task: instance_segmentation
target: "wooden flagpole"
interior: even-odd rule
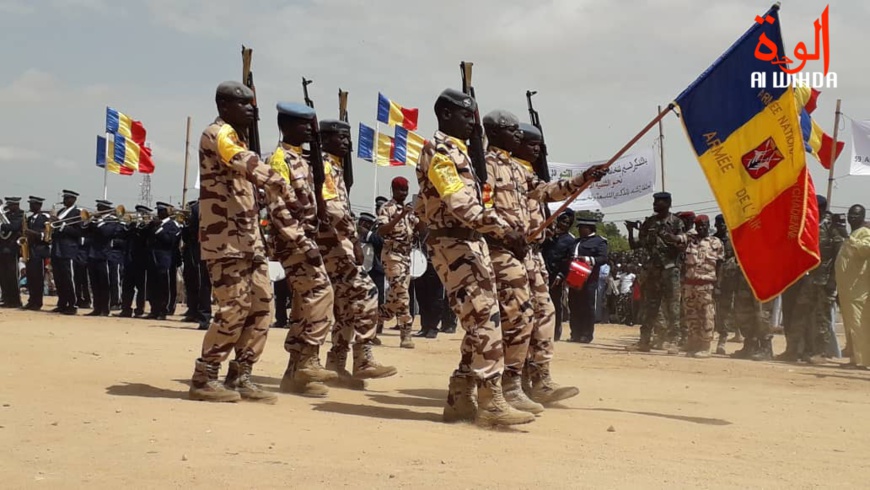
[[[827,192],[827,196],[828,209],[831,209],[832,203],[832,194],[834,179],[834,172],[836,156],[838,132],[841,112],[840,113],[841,103],[841,99],[837,99],[835,115],[835,121],[833,133],[833,142],[831,150],[831,156]]]
[[[186,197],[187,192],[188,188],[188,177],[189,155],[190,138],[191,122],[191,116],[187,116],[186,133],[185,151],[184,166],[184,170],[183,187],[181,207],[183,208],[187,202]]]

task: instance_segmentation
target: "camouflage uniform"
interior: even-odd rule
[[[691,353],[700,352],[709,352],[714,326],[715,308],[714,310],[713,293],[717,278],[717,264],[724,259],[724,249],[720,240],[713,236],[708,236],[702,239],[696,238],[689,242],[686,253],[685,272],[685,278],[683,288],[683,315],[688,328],[687,351]]]
[[[717,275],[717,284],[714,293],[715,306],[716,310],[715,321],[715,330],[721,339],[727,339],[728,332],[733,331],[733,312],[734,294],[736,286],[737,274],[741,274],[739,270],[729,269],[730,259],[734,256],[734,252],[730,242],[730,238],[727,233],[723,235],[715,235],[723,243],[724,257],[723,261],[720,265]]]
[[[655,216],[648,217],[641,225],[638,238],[640,245],[649,255],[642,277],[644,308],[644,317],[641,329],[641,344],[649,344],[654,332],[658,342],[675,342],[679,339],[681,285],[680,278],[681,247],[685,245],[686,239],[683,222],[673,214],[669,214],[665,219],[660,220]],[[662,234],[670,233],[678,236],[680,243],[675,245],[665,243]],[[663,324],[659,318],[660,307],[664,316]]]
[[[318,227],[317,209],[313,173],[307,159],[303,156],[302,149],[282,142],[269,159],[270,166],[285,179],[289,189],[296,197],[293,213],[302,223],[307,243],[312,245],[307,254],[297,253],[281,235],[275,237],[275,258],[280,261],[285,271],[287,283],[292,292],[291,315],[288,332],[283,346],[291,356],[281,387],[285,391],[314,396],[322,396],[326,394],[325,388],[318,384],[309,387],[310,383],[335,380],[335,376],[324,379],[313,379],[303,380],[304,376],[295,376],[295,370],[300,363],[310,366],[311,370],[320,373],[319,348],[325,341],[335,322],[333,308],[334,293],[320,252],[313,238]]]
[[[191,387],[191,398],[233,401],[239,398],[223,395],[224,389],[216,382],[221,364],[235,349],[237,366],[243,376],[240,384],[248,386],[251,367],[259,358],[265,345],[270,320],[271,284],[268,275],[264,244],[258,230],[258,207],[253,185],[264,188],[276,207],[274,224],[293,253],[301,255],[315,246],[306,238],[299,222],[291,217],[284,206],[292,199],[279,175],[260,162],[258,155],[247,150],[232,127],[219,118],[203,132],[200,143],[200,242],[202,259],[207,263],[213,289],[212,294],[219,304],[203,341],[201,356],[197,361]],[[208,397],[209,392],[222,396]]]
[[[731,280],[733,284],[733,306],[729,314],[733,322],[734,329],[743,332],[744,340],[744,348],[734,353],[731,357],[742,358],[751,358],[759,360],[768,360],[772,356],[770,343],[771,339],[769,322],[764,320],[762,304],[756,299],[734,255],[732,255],[723,265],[723,270],[731,274]]]
[[[326,272],[331,282],[336,300],[333,307],[335,322],[332,332],[332,347],[327,357],[327,368],[339,373],[340,377],[347,378],[346,361],[350,345],[354,344],[354,372],[358,375],[373,361],[368,343],[374,338],[378,319],[378,290],[369,275],[363,272],[356,260],[354,244],[359,240],[356,227],[350,212],[349,199],[345,184],[341,157],[324,153],[324,175],[323,196],[331,226],[319,228],[316,239],[324,260]],[[345,382],[357,387],[363,387],[362,383],[354,384],[345,378]]]
[[[817,355],[828,356],[833,351],[834,343],[832,327],[832,310],[836,295],[836,285],[833,270],[836,258],[844,239],[834,226],[830,212],[821,217],[819,236],[821,259],[820,265],[799,282],[800,287],[792,320],[787,327],[786,333],[790,350],[806,358]]]
[[[398,221],[393,229],[388,233],[379,232],[384,241],[381,257],[389,287],[385,303],[380,308],[380,321],[385,322],[395,317],[403,339],[410,335],[413,320],[409,310],[410,306],[409,286],[410,282],[410,256],[414,233],[419,220],[413,213],[408,213]],[[382,227],[403,211],[403,206],[392,199],[382,206],[378,214],[377,226]]]

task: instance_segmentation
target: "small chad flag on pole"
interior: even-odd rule
[[[117,163],[114,156],[115,148],[114,140],[107,140],[106,137],[97,135],[96,160],[96,166],[103,168],[112,173],[122,175],[132,175],[134,172],[132,168]]]
[[[106,131],[109,133],[119,134],[127,138],[140,145],[144,144],[146,139],[146,131],[142,123],[133,119],[126,115],[110,107],[107,107],[106,114]]]
[[[418,108],[405,108],[387,98],[383,94],[379,93],[378,100],[378,109],[377,120],[391,126],[400,126],[411,131],[417,129],[418,113]]]

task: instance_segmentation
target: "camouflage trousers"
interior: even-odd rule
[[[395,317],[400,328],[410,329],[413,320],[410,314],[410,299],[409,290],[411,277],[410,272],[410,253],[407,254],[383,251],[382,260],[386,279],[389,285],[385,302],[379,309],[380,321],[388,321]]]
[[[681,290],[680,271],[679,267],[664,268],[656,267],[649,267],[644,271],[643,292],[644,308],[643,323],[641,330],[641,341],[648,342],[653,334],[664,341],[673,342],[678,340],[680,333],[680,303]],[[663,315],[662,320],[659,316],[660,308]]]
[[[683,305],[682,316],[688,329],[687,344],[690,349],[701,350],[709,349],[715,326],[715,310],[713,296],[714,284],[700,285],[683,284],[682,301]]]
[[[786,333],[789,343],[797,341],[797,351],[808,356],[819,355],[827,355],[830,345],[834,342],[831,328],[833,300],[825,285],[814,284],[813,277],[809,276],[800,282],[801,288],[798,296],[792,321],[786,328]]]
[[[292,292],[291,313],[289,321],[289,330],[285,340],[284,347],[287,352],[301,352],[306,345],[322,346],[335,323],[333,308],[334,293],[324,264],[320,259],[313,261],[298,253],[281,257],[281,263],[285,271],[287,283]]]
[[[491,247],[490,253],[495,280],[501,320],[502,337],[504,344],[504,355],[505,371],[519,375],[521,374],[529,353],[529,346],[534,325],[534,313],[529,286],[529,276],[525,264],[510,253],[498,247]]]
[[[352,343],[367,343],[374,337],[378,319],[378,291],[373,281],[356,262],[353,244],[347,238],[338,240],[320,240],[319,246],[325,265],[326,272],[332,285],[335,299],[333,308],[335,323],[332,332],[333,349],[346,351]]]
[[[451,306],[465,332],[461,345],[461,359],[455,376],[473,376],[479,379],[486,379],[503,374],[504,366],[504,348],[494,279],[488,247],[483,240],[470,241],[444,237],[430,238],[429,243],[432,263],[445,288]]]
[[[745,280],[741,280],[734,291],[733,307],[730,312],[730,317],[733,321],[734,332],[740,330],[745,338],[750,339],[762,340],[769,336],[770,332],[770,327],[768,322],[764,321],[762,305],[754,296],[748,284]]]
[[[266,262],[254,262],[253,257],[229,258],[207,261],[207,266],[212,285],[212,294],[217,304],[211,323],[205,335],[202,346],[201,359],[208,363],[220,363],[226,360],[231,350],[235,350],[236,361],[253,364],[257,362],[265,346],[271,315],[272,286],[268,273],[268,268]]]
[[[526,257],[524,262],[527,270],[534,318],[528,353],[529,360],[539,365],[549,363],[554,355],[554,340],[556,321],[556,310],[551,297],[548,285],[549,281],[548,275],[543,258],[540,252],[534,253],[530,252]]]

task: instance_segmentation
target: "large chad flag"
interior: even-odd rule
[[[776,45],[778,54],[784,52],[777,7],[768,13],[776,22],[754,25],[724,54],[676,99],[685,129],[728,225],[737,258],[756,297],[762,301],[770,300],[819,264],[818,212],[813,185],[806,166],[806,156],[795,95],[792,86],[784,88],[752,88],[752,73],[764,73],[767,81],[771,81],[779,66],[757,59],[755,53],[760,37],[764,36]]]

